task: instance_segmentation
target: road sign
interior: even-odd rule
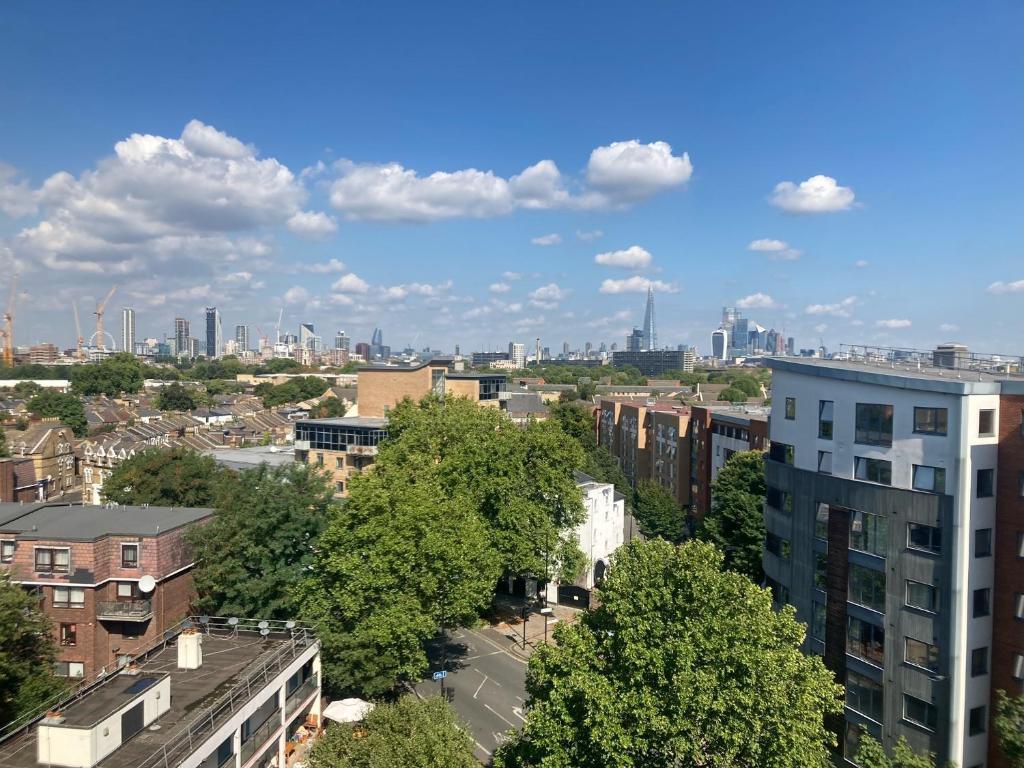
[[[433,680],[440,680],[444,679],[447,675],[447,670],[437,671],[433,672],[432,676]]]

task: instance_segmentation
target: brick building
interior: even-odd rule
[[[436,358],[416,365],[376,365],[360,368],[358,374],[358,410],[361,417],[381,418],[386,416],[389,410],[407,397],[416,402],[431,393],[441,396],[450,395],[468,398],[485,406],[498,407],[500,394],[506,387],[506,379],[504,375],[470,373],[453,373],[449,371],[450,359]]]
[[[36,480],[40,487],[41,498],[48,499],[62,496],[78,487],[77,464],[73,448],[74,436],[71,428],[54,420],[46,420],[39,422],[34,422],[25,430],[7,430],[6,435],[8,449],[11,457],[32,460]]]
[[[336,497],[348,496],[348,484],[351,476],[359,474],[374,463],[379,443],[387,436],[387,419],[361,416],[302,420],[295,423],[295,461],[323,468],[330,474]]]
[[[37,590],[43,611],[54,621],[54,640],[59,646],[57,673],[70,677],[91,677],[103,669],[113,671],[124,657],[151,643],[166,629],[188,615],[192,594],[192,553],[183,536],[189,527],[209,521],[212,509],[47,504],[0,504],[0,566],[9,572],[14,583]],[[156,582],[148,592],[146,575]]]

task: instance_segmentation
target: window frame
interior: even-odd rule
[[[970,677],[980,677],[989,674],[989,649],[986,645],[982,647],[976,648],[971,650],[970,671]],[[982,661],[979,665],[978,661],[979,657]]]
[[[0,563],[12,563],[16,550],[16,539],[0,539]],[[5,550],[9,550],[9,553],[5,554]]]
[[[996,436],[997,428],[996,409],[979,409],[978,414],[978,437],[992,437]],[[989,430],[984,429],[986,417],[989,421]]]
[[[861,445],[891,447],[893,442],[894,405],[882,403],[859,403],[855,403],[855,418],[854,443]],[[881,413],[865,419],[869,424],[862,427],[862,412],[868,409],[881,409]],[[887,421],[888,430],[885,429]],[[888,432],[888,438],[884,437]]]
[[[948,408],[928,406],[915,406],[913,417],[913,433],[918,434],[940,436],[946,436],[948,433]],[[918,413],[931,412],[936,426],[932,429],[921,428]],[[941,429],[938,425],[939,420],[938,416],[941,412],[944,425]]]
[[[976,470],[976,482],[975,495],[977,499],[988,498],[993,498],[995,494],[995,468],[980,468]],[[987,478],[983,489],[983,477]]]
[[[71,547],[37,546],[33,547],[33,564],[35,573],[52,573],[69,574],[71,571]],[[67,565],[58,568],[56,555],[59,552],[67,552]],[[49,553],[49,567],[40,568],[39,554],[44,552]]]
[[[54,608],[79,609],[84,609],[85,605],[85,591],[84,587],[76,587],[72,585],[62,585],[58,586],[54,586],[51,599],[51,603]],[[80,592],[82,598],[80,602],[73,600],[73,592]],[[59,599],[58,595],[58,591],[64,592],[68,595],[66,600]]]
[[[892,462],[888,460],[861,456],[855,456],[854,469],[854,479],[863,482],[868,482],[888,487],[892,487]],[[883,481],[881,471],[887,469],[888,482]],[[876,470],[875,474],[879,479],[872,479],[872,467]],[[864,466],[864,472],[862,477],[860,474],[859,467]]]
[[[122,542],[120,545],[120,560],[122,569],[130,569],[134,570],[139,568],[139,561],[141,552],[141,548],[139,543]],[[134,564],[126,564],[125,553],[126,548],[134,549],[135,553]]]
[[[942,531],[941,527],[910,521],[907,524],[907,532],[906,543],[907,549],[917,552],[921,552],[933,555],[941,555],[942,551]],[[920,545],[913,542],[912,537],[912,529],[918,529],[931,531],[936,533],[929,536],[933,543],[932,546]],[[933,545],[937,538],[937,546]]]
[[[981,587],[972,591],[972,604],[971,608],[972,614],[972,618],[983,618],[991,616],[992,606],[992,601],[991,597],[992,591],[990,587]],[[984,605],[980,605],[980,598],[984,597]]]
[[[938,673],[941,657],[940,651],[938,645],[909,636],[904,636],[904,655],[903,659],[904,663],[917,669],[921,669],[934,674]],[[911,658],[910,648],[912,643],[921,646],[925,663],[922,663]]]
[[[885,558],[888,552],[889,526],[888,515],[864,512],[859,510],[850,510],[848,545],[851,550]],[[861,528],[860,532],[855,532],[854,528],[859,521]],[[859,539],[855,545],[855,536]],[[877,551],[880,543],[881,551]]]
[[[904,603],[906,607],[932,614],[937,614],[939,607],[939,593],[938,588],[931,584],[910,579],[905,579],[905,588]],[[910,603],[911,585],[918,585],[926,588],[930,591],[932,608],[924,607],[915,603]]]
[[[922,465],[912,464],[912,489],[916,491],[941,495],[945,494],[946,478],[946,468],[929,465]],[[932,474],[932,486],[918,485],[918,478],[921,473],[920,470],[931,470]]]
[[[987,724],[988,718],[987,705],[982,705],[970,708],[968,720],[968,736],[974,736],[981,735],[987,733]]]
[[[979,528],[974,530],[974,558],[992,557],[993,553],[993,528]]]
[[[907,722],[925,730],[929,732],[935,732],[938,721],[938,714],[936,706],[931,702],[926,701],[903,691],[902,708],[902,719]],[[908,703],[915,702],[921,704],[923,708],[923,712],[926,716],[924,720],[918,720],[908,714]],[[927,714],[931,715],[931,723],[924,721],[929,719]]]
[[[819,400],[818,434],[817,438],[830,441],[834,439],[834,401],[830,400]],[[824,419],[824,413],[827,404],[831,410],[830,418]],[[823,428],[825,424],[829,425],[827,429]]]
[[[819,474],[832,475],[833,473],[833,451],[828,451],[818,450],[818,461],[817,470]],[[825,457],[827,457],[827,469],[823,469],[823,466]]]
[[[58,642],[60,647],[77,647],[77,622],[60,622],[58,626]]]
[[[796,396],[785,396],[784,411],[784,420],[795,420],[796,416]]]

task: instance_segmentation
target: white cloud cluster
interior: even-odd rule
[[[859,299],[855,296],[849,296],[837,303],[825,304],[816,304],[810,305],[805,308],[805,314],[812,315],[827,315],[846,318],[850,317],[853,308],[857,303]]]
[[[1002,294],[1009,293],[1024,292],[1024,279],[1008,282],[999,281],[991,283],[987,288],[987,292],[991,294]]]
[[[775,309],[779,308],[779,304],[769,295],[762,292],[758,292],[736,300],[736,307],[743,309]]]
[[[299,211],[292,215],[287,222],[288,229],[298,236],[310,239],[324,239],[334,234],[337,230],[337,224],[334,218],[322,212],[306,211]]]
[[[576,234],[578,239],[588,242],[601,238],[604,234],[601,229],[588,230],[590,231],[577,230]]]
[[[644,145],[635,139],[593,149],[587,167],[587,179],[591,186],[607,199],[610,205],[622,205],[645,199],[669,188],[683,184],[691,178],[693,168],[687,152],[679,156],[673,155],[671,146],[663,140]]]
[[[756,239],[748,244],[747,248],[749,251],[768,254],[771,259],[776,260],[798,260],[803,253],[799,250],[791,247],[787,242],[776,239]]]
[[[892,319],[885,319],[876,321],[875,326],[888,329],[899,329],[911,327],[912,323],[911,319],[899,318],[894,318]]]
[[[553,282],[540,287],[529,293],[529,297],[536,301],[556,302],[562,300],[568,296],[568,291],[562,288],[556,283]]]
[[[950,323],[942,323],[939,327],[940,330],[946,332],[955,332],[960,330],[960,327],[958,325]]]
[[[530,240],[531,244],[538,246],[550,246],[562,243],[562,236],[557,233],[552,233],[546,235],[535,237]]]
[[[625,279],[607,279],[603,280],[599,289],[601,293],[608,294],[637,293],[646,293],[649,288],[661,293],[678,293],[678,285],[658,280],[653,280],[636,275]]]
[[[855,261],[854,266],[857,268],[866,268],[870,265],[869,261],[862,259]]]
[[[639,270],[648,268],[652,262],[652,254],[639,245],[633,245],[626,249],[600,253],[594,256],[594,262],[599,265]]]
[[[331,258],[326,262],[318,263],[306,266],[303,270],[315,274],[320,274],[341,273],[346,271],[347,267],[345,263],[335,258]]]
[[[784,181],[777,184],[770,198],[771,203],[784,211],[801,214],[814,214],[836,212],[847,210],[853,206],[855,199],[854,191],[848,187],[839,186],[835,178],[823,175],[815,175],[798,184],[791,181]]]
[[[15,218],[30,215],[37,211],[36,194],[31,188],[27,180],[19,178],[16,169],[6,163],[0,162],[0,212]]]
[[[511,286],[506,283],[502,282],[496,282],[489,285],[489,291],[493,293],[506,293],[511,290]]]
[[[369,290],[369,284],[364,280],[354,273],[349,273],[344,275],[332,284],[331,288],[333,292],[341,294],[366,294]]]

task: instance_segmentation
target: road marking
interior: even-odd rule
[[[527,720],[523,715],[521,709],[517,707],[512,707],[512,711],[514,715],[524,722]]]
[[[488,679],[488,675],[483,675],[484,679],[480,683],[473,696],[474,699],[476,699],[480,691]]]
[[[482,634],[472,632],[477,637],[508,656],[512,659],[526,665],[527,662],[510,653],[504,648]]]
[[[491,656],[503,653],[503,651],[497,650],[489,653],[473,655],[473,656],[464,657],[461,661],[469,661]]]
[[[493,756],[493,752],[484,747],[479,741],[474,741],[475,745],[489,757]]]
[[[525,700],[521,697],[517,695],[514,697],[521,703],[525,703]]]
[[[514,723],[510,721],[498,712],[494,708],[489,705],[485,703],[484,707],[490,711],[513,728],[518,727]]]

